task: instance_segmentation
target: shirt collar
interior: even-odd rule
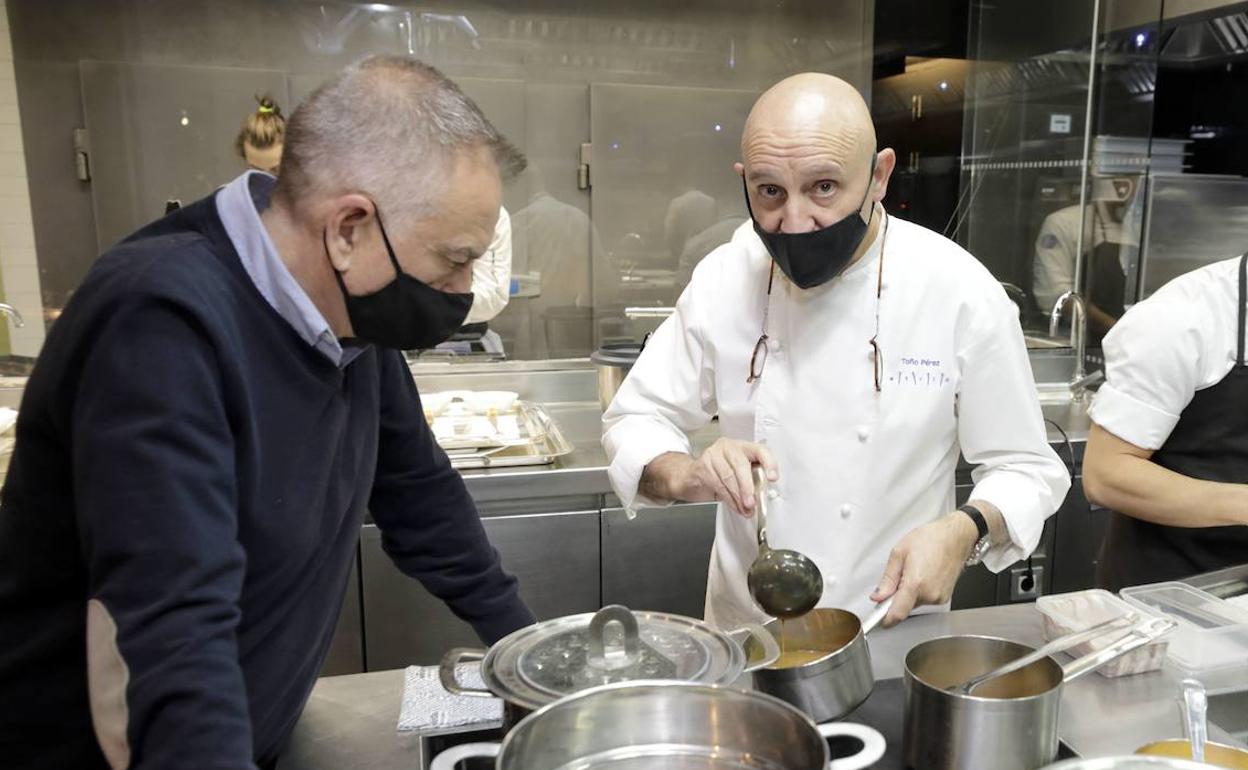
[[[344,367],[359,354],[361,348],[349,345],[346,350],[331,330],[327,321],[289,271],[271,239],[259,215],[267,208],[276,181],[274,177],[261,171],[249,170],[219,190],[216,197],[216,205],[220,218],[245,270],[261,295],[308,345],[312,346],[340,367]]]

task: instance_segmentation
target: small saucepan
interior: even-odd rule
[[[949,636],[926,641],[913,647],[905,657],[903,750],[907,766],[927,770],[1032,770],[1052,762],[1057,752],[1059,712],[1063,685],[1165,635],[1177,625],[1174,621],[1157,618],[1136,626],[1105,648],[1085,656],[1064,667],[1048,656],[1013,672],[984,682],[970,695],[948,689],[1030,653],[1034,648],[1009,640],[982,636]]]
[[[844,609],[824,608],[816,609],[801,617],[767,623],[764,627],[781,641],[781,655],[774,664],[754,670],[753,679],[756,689],[779,698],[797,707],[818,723],[842,718],[863,703],[873,690],[875,680],[866,635],[879,624],[891,606],[891,599],[877,607],[864,622],[855,614]],[[755,649],[755,640],[746,642],[747,659],[763,652]]]

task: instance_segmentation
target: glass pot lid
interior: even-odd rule
[[[739,643],[700,620],[657,612],[634,612],[615,604],[599,611],[549,620],[520,630],[494,644],[482,663],[482,676],[489,689],[506,700],[533,710],[571,693],[599,685],[628,681],[661,679],[723,685],[735,681],[744,670],[745,656]]]

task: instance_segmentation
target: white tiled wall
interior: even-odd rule
[[[0,323],[7,323],[11,350],[2,352],[32,357],[37,355],[44,341],[43,309],[24,154],[19,115],[12,49],[6,4],[0,0],[0,274],[3,284],[3,295],[0,299],[16,307],[26,320],[25,327],[17,329],[6,318],[0,317]]]

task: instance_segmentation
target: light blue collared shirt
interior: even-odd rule
[[[260,218],[260,213],[266,209],[276,180],[270,175],[261,171],[249,170],[219,190],[215,200],[219,216],[245,270],[262,296],[295,331],[303,340],[323,354],[338,367],[345,368],[363,349],[353,346],[344,349],[323,316],[288,270]]]

